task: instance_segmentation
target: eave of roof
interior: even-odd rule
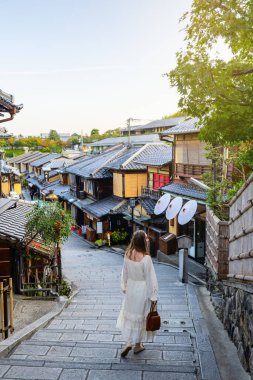
[[[171,183],[171,184],[161,187],[158,189],[164,192],[169,193],[176,196],[181,196],[185,199],[196,199],[199,203],[206,204],[207,194],[207,190],[204,190],[204,189],[197,186],[185,184],[175,183]]]

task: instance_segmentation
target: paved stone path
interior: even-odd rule
[[[79,287],[80,291],[67,308],[47,326],[34,334],[32,338],[21,343],[7,358],[0,360],[0,378],[11,379],[75,380],[79,379],[96,380],[151,380],[155,379],[164,380],[188,380],[205,379],[220,380],[212,349],[210,344],[193,286],[179,283],[177,279],[177,271],[171,267],[156,263],[155,268],[158,278],[160,288],[159,307],[162,323],[162,327],[154,343],[146,343],[146,350],[135,356],[131,350],[127,358],[121,359],[120,354],[122,343],[121,336],[115,325],[122,298],[119,287],[119,278],[123,260],[122,256],[111,252],[94,249],[77,236],[72,236],[63,248],[63,266],[65,275]]]

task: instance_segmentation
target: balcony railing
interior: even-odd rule
[[[176,166],[175,174],[178,176],[190,177],[201,178],[203,174],[211,170],[209,165],[199,165],[189,164],[185,164],[177,163]]]
[[[150,197],[150,198],[158,200],[160,198],[161,194],[162,193],[158,190],[155,190],[151,188],[146,187],[142,187],[142,195],[145,195]]]

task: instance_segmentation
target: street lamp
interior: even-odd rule
[[[132,223],[131,221],[132,225],[132,236],[134,232],[133,220],[134,218],[134,209],[136,202],[135,198],[129,198],[129,206],[131,207],[132,211],[132,218],[131,216]]]
[[[188,249],[191,247],[192,243],[192,238],[186,235],[182,235],[177,237],[177,240],[179,252],[179,276],[180,280],[184,283],[188,283]]]

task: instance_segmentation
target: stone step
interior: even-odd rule
[[[142,380],[152,380],[155,378],[162,380],[195,380],[198,378],[199,368],[193,365],[167,365],[156,363],[134,363],[127,359],[125,363],[99,363],[73,362],[59,361],[55,362],[47,361],[37,361],[10,359],[5,359],[0,368],[0,374],[6,379],[20,379],[25,380],[29,379],[52,380],[75,380],[80,379],[95,380]]]
[[[51,346],[56,345],[70,347],[78,346],[79,347],[100,347],[104,348],[113,347],[120,347],[125,343],[120,340],[115,339],[110,341],[105,339],[101,340],[89,339],[89,335],[86,340],[66,339],[63,333],[63,339],[53,340],[54,336],[47,335],[47,340],[42,339],[41,335],[38,336],[38,340],[34,339],[23,343],[15,349],[15,353],[22,351],[22,347],[35,346]],[[172,336],[161,336],[157,337],[153,343],[146,343],[145,345],[146,349],[161,349],[166,351],[170,350],[175,351],[180,351],[184,350],[189,351],[193,350],[195,344],[193,340],[186,337],[179,337],[171,335]]]

